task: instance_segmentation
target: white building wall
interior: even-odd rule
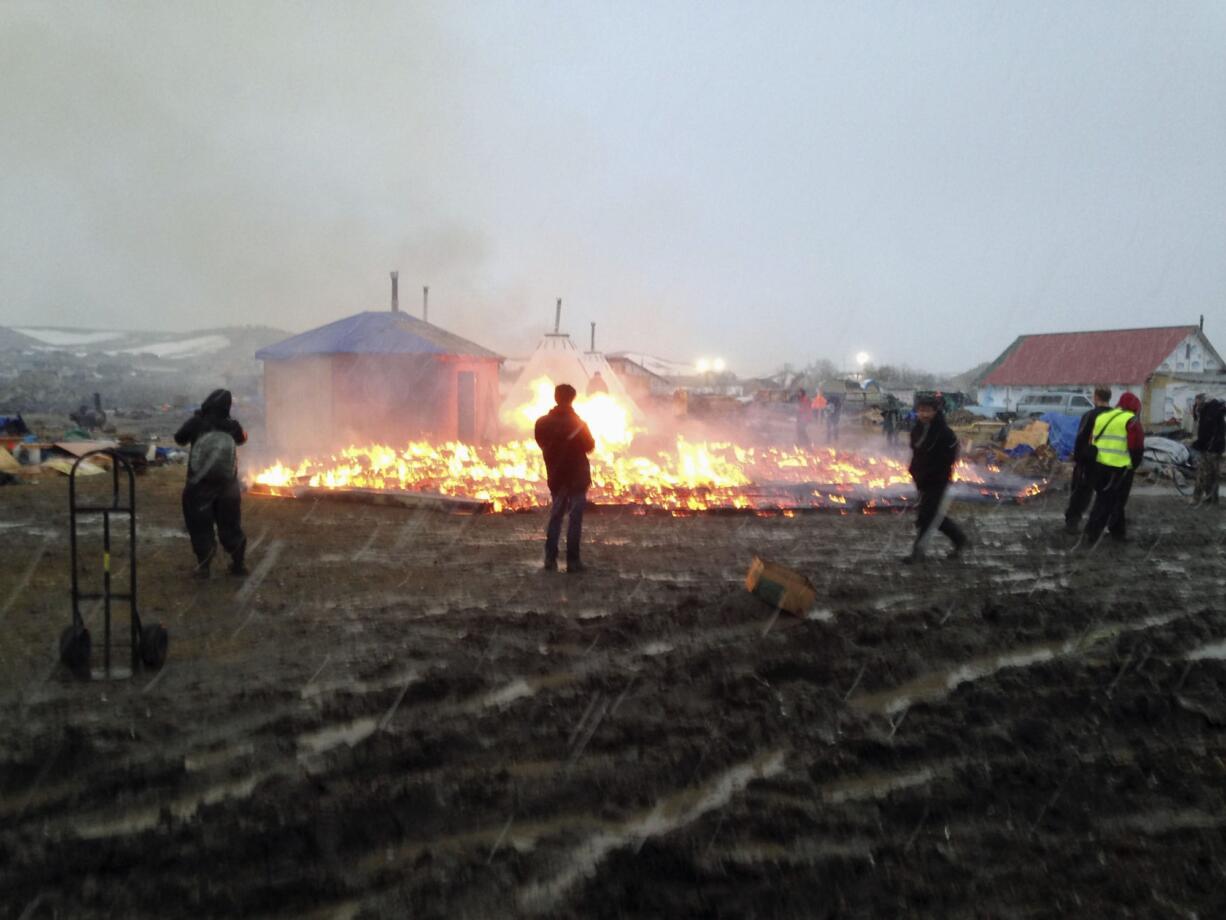
[[[1194,332],[1185,338],[1156,370],[1161,373],[1215,373],[1223,370],[1215,355],[1200,332]]]

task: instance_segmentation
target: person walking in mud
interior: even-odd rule
[[[1194,416],[1196,420],[1196,438],[1191,446],[1198,453],[1196,480],[1191,504],[1218,504],[1219,479],[1223,453],[1226,449],[1226,403],[1219,399],[1206,399],[1204,394],[1198,394],[1194,408]]]
[[[248,437],[239,422],[229,416],[233,398],[229,390],[219,389],[212,392],[174,435],[177,444],[190,447],[186,482],[182,495],[183,514],[197,561],[193,576],[207,580],[218,541],[231,558],[230,573],[237,576],[249,574],[245,564],[246,539],[241,524],[241,495],[237,473],[237,447],[245,443]]]
[[[1110,411],[1111,388],[1098,385],[1093,392],[1093,408],[1084,413],[1080,421],[1073,450],[1074,466],[1071,479],[1069,500],[1065,515],[1065,532],[1069,534],[1080,534],[1080,519],[1089,507],[1094,495],[1094,465],[1097,451],[1090,442],[1096,419],[1105,412]]]
[[[578,416],[573,407],[576,391],[573,386],[563,383],[555,387],[555,407],[535,422],[535,439],[542,452],[551,496],[551,506],[546,532],[544,571],[557,571],[559,546],[563,518],[569,516],[566,543],[567,573],[584,572],[580,549],[586,493],[591,484],[589,454],[595,447],[595,441],[586,423]]]
[[[1143,459],[1144,434],[1139,417],[1141,406],[1139,398],[1129,391],[1119,397],[1116,408],[1103,413],[1095,420],[1090,443],[1097,450],[1094,471],[1094,502],[1083,534],[1075,549],[1088,551],[1097,544],[1105,529],[1113,539],[1122,542],[1127,541],[1125,509],[1132,485],[1134,472]]]
[[[970,543],[961,528],[946,514],[950,503],[949,485],[958,453],[958,443],[955,433],[948,427],[936,397],[923,396],[918,399],[916,407],[917,421],[910,433],[910,442],[913,454],[909,469],[918,494],[917,534],[911,553],[902,560],[906,565],[924,562],[933,531],[940,531],[954,543],[950,558],[957,558]]]

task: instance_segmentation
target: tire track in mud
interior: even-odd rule
[[[186,810],[181,794],[245,781],[256,771],[276,766],[244,799],[215,799],[145,830],[98,841],[39,839],[47,818],[106,803],[99,795],[66,793],[55,805],[0,832],[0,856],[19,856],[1,875],[28,904],[68,862],[89,885],[70,879],[55,902],[62,914],[147,913],[149,904],[181,903],[211,915],[246,910],[300,917],[319,907],[352,915],[486,916],[506,913],[683,915],[706,909],[736,916],[797,903],[876,915],[901,915],[909,899],[952,917],[1031,906],[1040,867],[1086,900],[1082,915],[1119,915],[1118,903],[1088,899],[1098,882],[1060,873],[1097,859],[1085,837],[1092,832],[1127,870],[1111,880],[1130,897],[1128,876],[1183,877],[1184,867],[1162,853],[1164,840],[1190,865],[1211,853],[1222,777],[1211,718],[1173,703],[1174,690],[1200,705],[1209,702],[1224,665],[1205,654],[1184,674],[1190,656],[1226,633],[1221,618],[1185,615],[1163,626],[1106,637],[1079,653],[994,671],[959,685],[957,693],[911,702],[900,725],[843,700],[859,673],[862,694],[896,691],[914,680],[1051,642],[1075,641],[1111,604],[1071,599],[1067,615],[1061,589],[990,580],[1016,566],[941,567],[929,577],[885,571],[867,591],[837,559],[838,540],[819,542],[813,559],[836,556],[830,624],[780,618],[764,639],[769,609],[729,601],[725,584],[709,592],[661,580],[627,603],[600,599],[609,586],[570,587],[569,613],[522,617],[520,604],[439,605],[450,622],[411,620],[432,602],[398,607],[374,590],[359,639],[335,639],[351,605],[308,611],[278,631],[271,617],[246,634],[274,652],[289,692],[276,695],[244,659],[194,726],[170,733],[161,753],[179,753],[181,777],[156,794]],[[688,821],[644,835],[644,822],[661,803],[696,794],[757,756],[785,749],[780,772],[752,778],[716,807],[668,809]],[[157,762],[158,754],[101,733],[126,731],[131,708],[123,704],[89,721],[88,735],[133,761]],[[1156,575],[1144,594],[1187,612],[1190,600],[1170,587],[1205,572],[1200,564]],[[156,862],[161,853],[215,867],[209,880],[168,862],[150,878],[114,883],[114,869]],[[151,693],[155,706],[183,696],[173,673]],[[989,623],[980,607],[986,593],[1011,597]],[[892,589],[915,596],[875,612],[871,600]],[[609,608],[604,619],[575,622],[575,610]],[[1162,889],[1175,902],[1203,908],[1191,894]],[[330,642],[312,642],[303,620],[323,629]],[[35,710],[50,721],[67,696]],[[396,684],[410,666],[422,669],[422,680]],[[1074,587],[1101,577],[1090,571],[1069,576]],[[1025,617],[1027,596],[1040,610]],[[324,746],[298,744],[308,734]]]

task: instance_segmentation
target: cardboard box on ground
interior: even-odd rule
[[[746,587],[752,594],[771,606],[802,617],[813,605],[817,596],[817,589],[808,578],[793,570],[755,555],[746,577]]]

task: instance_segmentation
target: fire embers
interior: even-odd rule
[[[818,508],[847,512],[904,506],[914,499],[906,467],[894,458],[862,455],[828,448],[808,450],[741,446],[729,443],[692,442],[678,436],[672,449],[649,454],[600,446],[592,458],[593,485],[588,498],[597,504],[631,506],[682,513],[734,509],[773,512]],[[538,448],[531,441],[519,440],[496,445],[414,442],[399,450],[387,446],[349,447],[336,456],[306,459],[291,468],[279,463],[257,474],[254,481],[270,493],[299,486],[332,489],[372,489],[430,493],[487,501],[495,511],[525,510],[549,504],[544,467]],[[1043,484],[960,462],[954,475],[958,498],[1016,502],[1040,492]]]

